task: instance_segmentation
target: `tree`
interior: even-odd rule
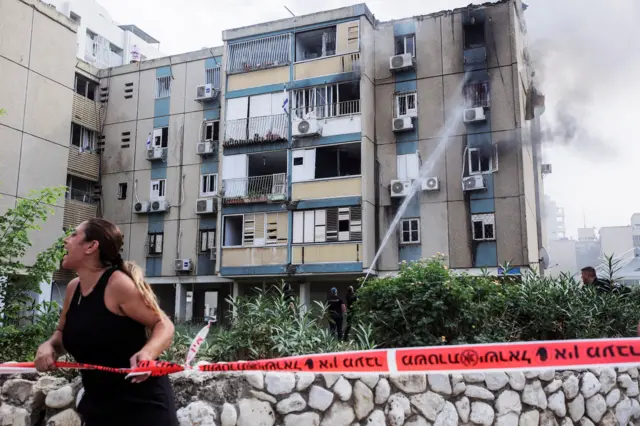
[[[6,213],[0,217],[0,320],[4,325],[11,324],[18,324],[25,312],[34,308],[32,294],[40,294],[40,283],[51,279],[51,274],[59,268],[60,262],[64,253],[62,236],[50,247],[38,254],[33,265],[24,265],[23,260],[25,255],[31,244],[29,237],[30,232],[36,232],[41,229],[39,223],[46,221],[49,215],[54,213],[52,206],[65,193],[65,186],[31,191],[29,198],[18,200],[15,208],[8,209]]]

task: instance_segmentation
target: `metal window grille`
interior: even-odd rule
[[[228,52],[227,73],[239,73],[285,65],[289,64],[291,60],[291,34],[284,34],[253,40],[233,43],[228,45]]]
[[[165,76],[163,77],[156,77],[156,99],[165,98],[170,96],[170,90],[171,76]]]

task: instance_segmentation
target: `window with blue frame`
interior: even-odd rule
[[[415,34],[411,34],[409,35],[405,35],[396,37],[395,42],[395,55],[411,54],[413,58],[416,56],[415,41]]]

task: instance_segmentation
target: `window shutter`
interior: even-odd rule
[[[311,210],[312,211],[304,211],[304,243],[314,243],[315,225],[315,211]]]
[[[254,244],[255,222],[255,214],[245,214],[244,219],[244,245],[252,246]]]
[[[350,241],[362,241],[362,210],[361,206],[353,206],[350,210]]]
[[[266,237],[266,245],[273,245],[277,244],[278,240],[278,213],[267,213]]]
[[[264,246],[266,241],[265,240],[265,224],[266,214],[262,213],[258,213],[260,214],[255,214],[254,225],[254,246]]]
[[[304,243],[304,212],[300,211],[296,211],[293,215],[293,244]]]
[[[350,207],[343,207],[338,209],[338,241],[348,241],[350,232],[349,233]]]
[[[326,210],[326,241],[329,242],[334,241],[338,241],[338,208],[330,208]]]
[[[316,210],[315,215],[315,242],[326,242],[326,228],[327,230],[326,221],[326,210],[322,209],[323,210]]]

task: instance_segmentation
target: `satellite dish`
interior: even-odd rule
[[[539,261],[542,269],[547,269],[549,266],[549,255],[547,251],[544,247],[541,247],[539,251],[540,258]]]

